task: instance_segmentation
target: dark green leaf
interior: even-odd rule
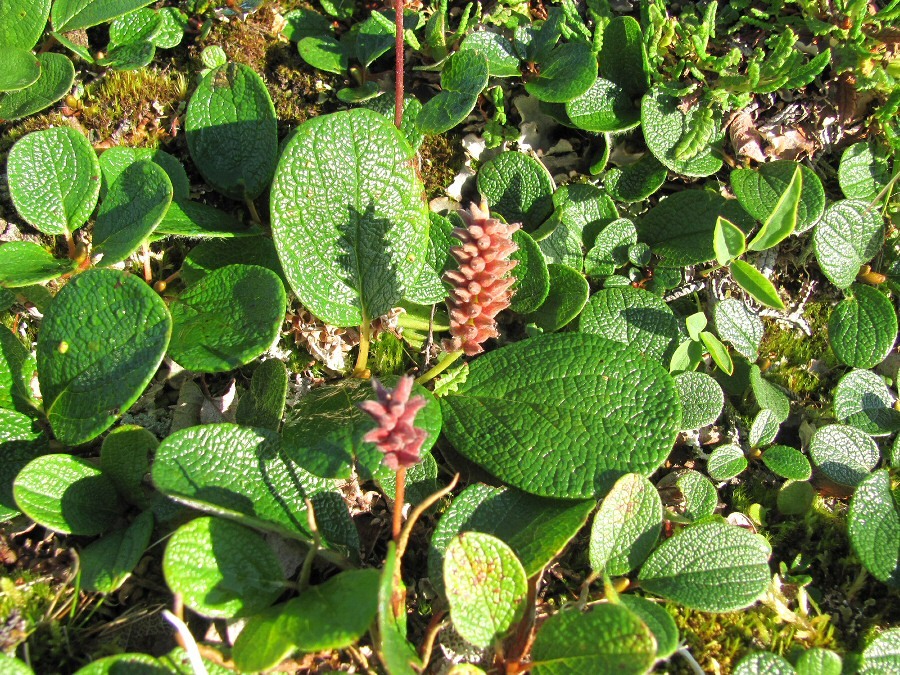
[[[69,259],[59,259],[55,257],[40,245],[30,241],[12,241],[0,245],[0,285],[7,288],[17,288],[45,282],[59,277],[75,270],[78,264]]]
[[[882,246],[884,239],[884,227],[883,218],[877,208],[870,208],[867,202],[849,199],[831,204],[825,211],[813,234],[813,243],[815,254],[824,275],[839,288],[847,288],[854,282],[861,266],[875,256]]]
[[[0,101],[0,119],[7,121],[17,120],[31,115],[48,107],[65,96],[72,86],[75,74],[74,66],[69,58],[62,54],[48,52],[37,55],[41,68],[41,74],[37,81],[28,87],[5,95]]]
[[[858,485],[851,501],[848,519],[848,533],[854,550],[870,574],[880,581],[892,586],[900,586],[900,511],[891,490],[891,479],[887,470],[881,469],[864,478]]]
[[[526,91],[540,101],[564,103],[579,96],[589,89],[597,77],[597,62],[591,46],[585,42],[576,41],[557,45],[540,57],[539,76],[525,83]]]
[[[840,421],[853,426],[872,436],[884,436],[900,429],[900,413],[894,408],[895,400],[893,395],[881,378],[873,372],[865,370],[853,370],[842,377],[834,390],[833,406],[835,415]]]
[[[897,338],[898,327],[897,314],[892,303],[883,293],[869,286],[859,285],[852,288],[852,294],[841,302],[833,309],[828,321],[828,332],[829,342],[837,358],[845,364],[857,368],[865,369],[874,367],[887,357]]]
[[[838,424],[832,424],[817,429],[810,440],[809,455],[819,471],[831,481],[841,486],[852,489],[858,485],[875,467],[880,458],[879,449],[873,440],[865,433],[854,427]]]
[[[0,408],[0,482],[0,522],[9,520],[20,513],[13,494],[13,482],[23,467],[37,457],[49,453],[47,439],[38,423],[27,416],[16,411]]]
[[[51,19],[55,31],[64,32],[91,27],[109,21],[134,10],[151,4],[152,0],[57,0],[52,4]]]
[[[111,270],[89,270],[76,276],[60,290],[44,317],[37,344],[37,363],[45,411],[56,438],[69,445],[76,445],[95,438],[106,429],[137,400],[151,380],[164,356],[172,332],[172,321],[163,300],[142,280],[123,272]]]
[[[492,210],[498,212],[510,223],[520,222],[525,230],[532,231],[538,228],[553,212],[552,196],[555,186],[551,175],[541,163],[526,154],[511,151],[502,153],[485,164],[479,169],[477,179],[478,190],[486,199]]]
[[[12,46],[2,45],[0,49],[0,92],[4,92],[20,90],[36,82],[40,75],[40,63],[29,50]]]
[[[269,359],[261,363],[253,373],[250,388],[240,399],[236,413],[235,421],[239,424],[247,426],[267,428],[278,432],[284,411],[288,385],[288,374],[284,363],[276,359]]]
[[[236,523],[212,517],[199,517],[180,527],[168,540],[162,562],[162,567],[166,582],[172,592],[181,594],[186,605],[201,615],[211,618],[230,618],[253,615],[271,605],[284,590],[285,582],[281,566],[271,547],[260,535]]]
[[[588,299],[589,287],[584,277],[576,271],[564,265],[551,264],[547,266],[550,286],[548,296],[538,309],[524,317],[526,321],[534,323],[546,332],[554,332],[569,324],[583,309]]]
[[[774,473],[783,478],[800,481],[809,480],[812,472],[810,462],[803,453],[792,447],[781,445],[776,445],[767,449],[762,456],[763,463]]]
[[[656,158],[673,171],[688,176],[708,176],[721,169],[722,163],[716,147],[723,138],[720,115],[705,113],[702,105],[696,105],[685,112],[680,108],[681,101],[657,87],[652,89],[643,97],[641,107],[641,121],[647,146]],[[689,140],[692,146],[689,156],[683,152],[685,142]]]
[[[38,524],[57,532],[88,536],[98,534],[109,529],[120,516],[122,508],[112,483],[101,471],[88,461],[65,454],[50,454],[37,457],[28,463],[18,474],[13,485],[13,493],[17,507]]]
[[[643,589],[691,608],[707,612],[728,612],[748,607],[765,593],[771,580],[768,562],[772,550],[764,538],[741,528],[716,520],[711,520],[687,527],[655,550],[642,568],[638,578]]]
[[[558,675],[564,673],[616,673],[620,675],[641,675],[650,669],[656,658],[657,648],[656,641],[645,623],[637,616],[623,606],[603,603],[592,608],[585,614],[573,609],[553,614],[541,627],[536,636],[532,650],[532,672],[536,675]]]
[[[471,363],[468,378],[457,391],[441,398],[447,437],[456,449],[504,481],[534,494],[567,498],[588,498],[604,493],[621,475],[631,472],[649,474],[665,460],[680,425],[681,409],[674,382],[659,364],[625,346],[595,335],[565,333],[528,339],[486,354]],[[626,436],[632,452],[625,455],[612,451]]]
[[[757,169],[737,169],[731,172],[730,180],[732,188],[741,205],[758,221],[764,222],[772,215],[780,198],[785,192],[798,168],[803,179],[797,214],[796,232],[803,232],[811,228],[823,215],[825,204],[825,194],[821,181],[812,169],[791,160],[778,160],[763,164]]]
[[[286,294],[282,282],[273,271],[257,266],[237,264],[214,270],[179,295],[171,305],[173,328],[172,339],[169,349],[172,359],[185,368],[200,372],[224,372],[249,363],[267,350],[278,337],[286,309]]]
[[[248,66],[235,63],[229,63],[213,69],[204,78],[190,99],[186,115],[185,127],[189,151],[199,171],[212,186],[227,196],[237,200],[255,199],[266,189],[272,180],[278,159],[278,141],[274,106],[261,77]]]
[[[124,170],[111,186],[98,211],[92,238],[92,256],[100,256],[99,264],[110,266],[126,259],[140,248],[164,217],[172,200],[173,188],[166,172],[157,164],[144,160],[133,163]]]
[[[88,592],[112,593],[122,585],[140,561],[150,543],[154,523],[152,513],[147,511],[139,516],[126,528],[109,533],[87,546],[80,552],[81,574],[81,587]]]

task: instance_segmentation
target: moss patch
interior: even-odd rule
[[[821,391],[830,389],[833,370],[838,363],[829,345],[827,325],[832,307],[829,301],[811,301],[805,307],[803,317],[808,322],[812,334],[808,337],[798,329],[786,327],[774,321],[768,323],[759,353],[774,364],[766,372],[766,376],[801,398],[808,398]]]
[[[420,150],[421,161],[419,170],[429,199],[442,195],[445,188],[450,185],[456,175],[463,166],[465,161],[465,155],[457,131],[439,135],[426,135]]]

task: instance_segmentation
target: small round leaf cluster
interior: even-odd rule
[[[518,249],[511,235],[520,228],[521,224],[507,224],[491,217],[486,202],[480,205],[472,204],[469,211],[459,212],[467,226],[454,228],[453,236],[461,241],[461,245],[451,247],[451,253],[458,262],[458,270],[447,271],[442,278],[453,286],[448,301],[451,339],[444,341],[443,346],[446,351],[463,351],[469,357],[483,352],[482,343],[489,338],[498,336],[495,316],[510,305],[514,278],[507,276],[517,263],[507,258]]]

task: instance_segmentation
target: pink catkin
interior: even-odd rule
[[[466,355],[472,356],[483,352],[482,343],[491,337],[498,337],[495,316],[510,305],[512,293],[510,289],[516,279],[507,276],[517,263],[506,258],[518,249],[511,235],[520,228],[521,224],[507,224],[491,217],[487,204],[483,201],[481,205],[472,204],[469,211],[459,211],[467,227],[456,227],[452,233],[462,244],[451,248],[451,253],[457,261],[459,269],[445,272],[443,279],[454,286],[447,301],[449,312],[452,338],[443,342],[443,348],[447,351],[463,350]]]
[[[420,452],[426,436],[426,431],[413,426],[416,413],[426,405],[425,397],[419,395],[409,399],[414,381],[411,376],[400,377],[397,387],[393,390],[389,390],[376,380],[372,380],[377,400],[364,401],[358,404],[361,409],[373,417],[378,425],[364,436],[363,440],[374,443],[384,455],[384,464],[392,470],[411,467],[420,461]]]

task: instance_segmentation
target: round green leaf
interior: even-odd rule
[[[759,348],[764,332],[764,325],[758,315],[743,302],[734,298],[727,298],[715,304],[712,312],[717,333],[724,340],[730,343],[736,351],[751,361],[755,361],[758,357]]]
[[[823,274],[839,288],[847,288],[855,281],[861,265],[869,261],[881,248],[884,238],[884,225],[882,216],[877,208],[870,208],[868,202],[849,199],[834,203],[827,207],[813,234],[813,244],[816,257]]]
[[[670,308],[662,299],[643,289],[623,287],[600,290],[591,297],[580,316],[578,326],[578,331],[601,335],[611,340],[631,345],[653,359],[667,363],[677,346],[678,330],[677,322]],[[684,424],[692,422],[694,417],[684,405]]]
[[[91,543],[80,552],[81,589],[91,592],[111,593],[118,589],[126,580],[140,561],[150,543],[153,530],[154,520],[151,511],[145,511],[133,521],[129,527],[112,532]]]
[[[564,103],[578,97],[590,88],[597,76],[597,59],[590,45],[585,42],[578,41],[558,44],[542,56],[539,65],[539,76],[524,83],[526,91],[540,101]]]
[[[900,667],[900,628],[891,628],[883,632],[865,648],[862,655],[863,661],[859,671],[860,675],[880,675],[897,671]]]
[[[520,75],[519,66],[519,59],[516,55],[512,44],[507,38],[497,33],[485,30],[469,33],[459,46],[460,51],[471,50],[481,53],[486,57],[490,76],[497,77],[516,77]]]
[[[891,173],[889,164],[884,154],[878,152],[869,142],[860,142],[847,147],[842,154],[838,171],[838,180],[842,191],[846,198],[863,200],[869,202],[874,200],[891,179]]]
[[[447,131],[459,124],[471,113],[481,92],[488,83],[488,63],[485,56],[480,51],[464,50],[451,55],[441,74],[442,91],[425,103],[417,118],[417,124],[420,130],[427,134],[439,134]]]
[[[127,167],[110,187],[106,197],[100,205],[94,227],[92,243],[92,256],[100,256],[99,264],[110,266],[126,259],[140,248],[164,217],[172,200],[173,188],[168,176],[160,166],[144,159]]]
[[[846,298],[833,309],[829,318],[828,329],[829,341],[833,350],[840,361],[850,366],[864,369],[873,367],[885,359],[896,341],[898,329],[897,315],[891,302],[883,293],[869,286],[859,285],[852,287],[852,295]]]
[[[164,356],[172,332],[172,321],[163,300],[141,279],[120,271],[96,269],[80,273],[61,289],[45,314],[37,344],[37,364],[45,411],[56,438],[69,445],[78,445],[94,438],[104,431],[137,400],[151,380]]]
[[[97,2],[93,0],[56,0],[52,6],[51,19],[54,29],[59,32],[64,32],[91,27],[114,19],[141,7],[151,4],[152,0],[106,0],[102,2]]]
[[[4,92],[20,90],[36,82],[40,74],[40,63],[30,51],[25,49],[3,45],[0,49],[0,92]]]
[[[37,81],[25,88],[5,95],[0,101],[0,119],[12,121],[27,117],[48,107],[65,96],[72,86],[75,74],[74,66],[69,58],[62,54],[47,52],[37,56],[41,69],[41,73]]]
[[[792,481],[788,480],[779,490],[777,496],[777,507],[779,512],[784,515],[803,515],[808,511],[812,504],[816,495],[816,491],[810,483],[806,481]]]
[[[734,668],[733,675],[794,675],[795,671],[791,664],[782,657],[776,654],[769,652],[753,652],[741,659]]]
[[[69,259],[60,259],[55,257],[43,247],[32,241],[12,241],[0,245],[0,285],[6,288],[17,288],[45,282],[54,279],[71,272],[77,267],[77,263]]]
[[[180,593],[186,605],[198,613],[211,618],[231,618],[256,614],[273,603],[284,590],[284,577],[280,563],[269,545],[260,535],[236,523],[212,517],[199,517],[177,529],[167,543],[162,562],[163,573],[167,584],[173,593]]]
[[[132,425],[122,425],[112,430],[105,438],[101,446],[100,465],[104,473],[114,484],[120,496],[128,501],[146,508],[150,505],[143,483],[144,476],[150,471],[150,455],[157,449],[159,442],[153,434],[140,426]]]
[[[683,406],[683,416],[682,425],[684,430],[693,429],[713,424],[721,413],[724,403],[724,394],[719,384],[710,376],[705,373],[694,371],[686,371],[675,376]]]
[[[509,258],[519,262],[511,273],[517,280],[512,287],[513,293],[510,309],[515,312],[525,314],[536,311],[547,298],[550,291],[550,277],[546,260],[539,246],[529,234],[520,229],[513,233],[513,240],[519,248]]]
[[[349,66],[349,56],[347,47],[341,42],[329,35],[318,35],[301,38],[298,43],[298,51],[302,59],[314,68],[339,75],[345,74]]]
[[[745,232],[749,231],[754,222],[735,200],[726,200],[718,194],[703,190],[685,190],[675,193],[660,202],[637,220],[636,224],[640,240],[650,245],[653,252],[663,258],[661,267],[681,267],[715,260],[713,240],[717,219],[721,217],[731,222]]]
[[[533,236],[537,239],[548,263],[564,264],[578,271],[582,270],[585,244],[598,238],[604,229],[617,218],[616,206],[611,199],[595,186],[590,184],[572,184],[561,187],[554,192],[552,199],[555,208],[553,215]],[[552,231],[545,233],[552,226]]]
[[[354,644],[368,629],[376,615],[379,573],[376,569],[362,569],[343,572],[318,585],[307,588],[297,597],[284,604],[273,606],[261,614],[250,618],[235,643],[232,655],[238,668],[243,672],[255,672],[274,668],[295,649],[310,652],[345,648]]]
[[[669,612],[660,604],[635,595],[620,595],[619,603],[641,619],[646,625],[656,640],[657,648],[656,659],[667,659],[679,649],[679,632],[674,620]]]
[[[788,186],[797,167],[801,167],[802,185],[797,217],[796,233],[802,233],[816,224],[823,214],[825,206],[825,194],[821,181],[812,169],[795,161],[785,160],[763,163],[758,169],[735,169],[730,176],[730,182],[735,195],[747,212],[760,222],[765,222],[773,212],[780,198]]]
[[[521,562],[527,576],[532,578],[551,561],[581,529],[594,505],[593,501],[555,500],[534,496],[509,487],[498,488],[477,483],[468,487],[453,500],[449,510],[442,515],[432,536],[428,562],[429,577],[439,592],[443,592],[443,562],[446,549],[452,539],[461,532],[482,532],[498,538],[509,546]]]
[[[457,391],[440,398],[447,438],[464,455],[504,481],[533,494],[564,498],[589,498],[605,493],[622,474],[633,472],[647,475],[657,468],[668,455],[680,425],[681,407],[674,382],[661,365],[627,347],[599,336],[574,332],[530,338],[486,354],[471,362],[467,379]],[[624,438],[628,439],[629,453],[619,452]]]
[[[479,169],[477,177],[477,188],[487,201],[492,210],[502,215],[510,223],[519,222],[528,231],[536,230],[553,212],[552,196],[555,186],[551,175],[541,163],[524,153],[510,151],[502,153],[486,163]]]
[[[601,77],[596,79],[589,89],[579,96],[565,103],[566,112],[572,124],[578,128],[597,133],[620,132],[634,128],[640,124],[640,110],[636,108],[626,87]]]
[[[758,411],[752,422],[748,438],[750,445],[756,447],[773,443],[780,427],[780,423],[772,410],[764,409]]]
[[[171,203],[162,220],[154,231],[154,236],[165,236],[172,235],[193,238],[221,238],[250,237],[259,238],[263,231],[257,226],[242,223],[229,213],[200,202],[182,199]],[[248,257],[236,259],[229,262],[219,262],[218,267],[234,263],[256,264],[249,250],[251,246],[246,242],[242,242],[236,245],[248,251]],[[283,276],[273,245],[268,247],[272,251],[275,266],[265,265]]]
[[[102,177],[100,195],[105,200],[108,189],[124,172],[131,165],[142,160],[151,161],[163,168],[172,183],[174,199],[188,199],[190,195],[190,183],[183,165],[176,157],[160,149],[142,148],[135,148],[119,146],[105,150],[100,157],[99,161]]]
[[[153,41],[162,27],[162,16],[154,10],[147,8],[140,8],[114,19],[110,24],[109,31],[110,43],[116,45],[122,45]]]
[[[685,112],[680,107],[681,101],[657,87],[650,90],[641,100],[641,121],[647,146],[656,158],[670,169],[686,176],[708,176],[719,170],[723,164],[715,146],[723,139],[720,114],[707,112],[698,104]],[[686,143],[694,146],[689,154],[684,149]]]
[[[119,654],[98,659],[76,671],[76,675],[118,675],[125,673],[132,675],[170,675],[171,670],[158,660],[147,654],[139,653],[132,654]]]
[[[647,153],[637,161],[619,168],[611,168],[604,177],[604,186],[608,194],[616,201],[630,203],[642,201],[652,195],[662,186],[667,176],[667,169],[651,153]]]
[[[235,415],[235,422],[241,425],[267,428],[278,432],[284,412],[289,383],[286,365],[278,359],[269,359],[259,364],[253,372],[249,390],[240,398]]]
[[[227,63],[227,55],[222,47],[215,45],[211,45],[204,48],[200,55],[201,62],[207,69],[211,70]]]
[[[646,477],[631,473],[619,478],[602,502],[594,518],[590,539],[589,556],[591,567],[597,572],[604,571],[611,576],[625,575],[637,567],[644,561],[656,544],[663,525],[663,506],[657,490]]]
[[[237,200],[256,199],[272,181],[278,159],[278,140],[274,106],[261,77],[247,65],[228,63],[211,70],[204,78],[190,99],[186,115],[185,127],[189,151],[197,168],[208,183],[225,195]]]
[[[212,271],[233,264],[243,264],[264,267],[274,272],[287,284],[273,241],[270,237],[255,236],[246,238],[233,239],[213,238],[197,245],[188,253],[182,266],[182,278],[187,285],[193,285]]]
[[[295,463],[319,477],[349,479],[355,463],[356,471],[366,480],[375,475],[384,457],[374,444],[363,441],[363,437],[375,427],[372,417],[360,409],[357,404],[373,397],[370,382],[354,378],[344,380],[336,384],[319,387],[305,395],[289,412],[283,428],[285,451]],[[440,434],[442,423],[440,408],[434,396],[421,385],[414,385],[412,396],[424,396],[427,405],[416,414],[414,426],[427,432],[421,450],[423,454],[428,452]],[[382,379],[383,386],[396,387],[397,378],[390,376]]]
[[[30,50],[34,47],[44,31],[50,11],[51,0],[20,0],[4,2],[0,7],[0,45]]]
[[[583,309],[588,299],[589,287],[585,278],[575,270],[564,265],[554,264],[547,265],[550,288],[546,298],[539,308],[525,317],[525,321],[534,323],[545,332],[554,332],[569,324]]]
[[[612,221],[601,230],[596,237],[593,248],[590,249],[585,257],[585,272],[589,277],[596,278],[607,276],[613,273],[617,267],[624,265],[628,260],[628,250],[630,246],[637,243],[637,232],[632,221],[626,218],[621,218]]]
[[[842,377],[835,388],[833,404],[835,416],[842,422],[857,428],[873,436],[884,436],[900,429],[900,412],[894,409],[895,398],[882,379],[872,371],[864,370],[853,370]]]
[[[412,152],[401,132],[379,114],[363,108],[310,119],[299,128],[283,153],[271,191],[273,237],[290,284],[304,305],[321,320],[336,326],[354,326],[388,312],[401,298],[406,288],[418,278],[426,258],[429,224],[427,206],[422,199],[422,188],[411,163]]]
[[[710,478],[715,481],[725,481],[736,476],[747,468],[748,462],[743,451],[739,446],[733,445],[724,445],[716,448],[710,455],[707,461],[707,472]]]
[[[14,498],[13,483],[22,468],[34,459],[49,452],[47,439],[38,423],[27,416],[12,410],[0,408],[0,481],[0,522],[8,520],[21,512]]]
[[[188,18],[186,14],[176,7],[165,7],[157,11],[162,20],[160,28],[152,40],[153,44],[158,48],[168,49],[178,46],[181,42],[184,36],[184,32],[188,25]]]
[[[7,656],[5,653],[0,653],[0,670],[8,675],[34,675],[34,671],[25,663],[11,656]]]
[[[318,526],[327,542],[343,545],[352,550],[358,549],[358,538],[346,507],[330,481],[315,477],[295,465],[285,456],[279,435],[269,429],[245,427],[229,424],[212,424],[180,430],[167,437],[158,448],[152,468],[152,479],[158,490],[177,501],[207,513],[232,519],[251,527],[278,532],[285,536],[309,540],[305,499],[309,498],[313,503]]]
[[[548,618],[537,633],[532,650],[532,672],[536,675],[561,675],[565,673],[616,673],[620,675],[640,675],[648,671],[656,659],[657,649],[656,642],[648,627],[639,617],[623,606],[612,604],[600,604],[583,614],[575,610],[561,611]]]
[[[83,134],[69,127],[57,127],[30,133],[18,141],[10,151],[7,170],[11,197],[18,212],[27,222],[46,234],[59,235],[70,233],[83,225],[96,206],[100,188],[100,164],[90,143]]]
[[[602,43],[599,55],[600,75],[625,87],[629,96],[635,99],[643,95],[650,86],[649,67],[640,25],[637,20],[629,16],[618,16],[611,19],[604,29]]]
[[[476,647],[487,648],[503,637],[524,613],[528,587],[525,571],[512,549],[500,539],[480,532],[463,532],[451,541],[445,553],[443,578],[453,626],[461,637]]]
[[[772,550],[764,538],[739,527],[729,525],[719,520],[710,520],[689,526],[656,549],[643,566],[638,577],[642,588],[650,592],[694,609],[709,612],[729,612],[747,607],[764,594],[771,580],[768,562]]]
[[[841,675],[842,671],[842,660],[840,656],[831,650],[820,648],[813,648],[804,652],[796,662],[796,669],[797,675]]]
[[[900,509],[892,493],[890,476],[887,470],[882,469],[867,476],[859,483],[851,500],[848,518],[848,533],[854,550],[870,574],[880,581],[892,586],[900,586]]]
[[[286,312],[286,294],[282,282],[273,271],[253,265],[230,265],[211,272],[195,284],[187,288],[171,305],[173,332],[169,352],[173,360],[186,369],[202,372],[225,372],[250,362],[266,351],[277,338]]]
[[[156,47],[152,42],[144,41],[112,46],[104,57],[96,59],[97,64],[106,67],[121,71],[138,70],[150,64],[155,56]]]
[[[713,514],[718,506],[718,495],[715,487],[711,481],[700,472],[689,469],[679,469],[666,475],[656,486],[659,491],[664,503],[671,507],[674,512],[683,519],[690,521],[697,521]]]
[[[757,404],[761,409],[770,410],[774,413],[776,421],[780,423],[786,420],[790,414],[790,401],[784,392],[775,385],[763,378],[759,366],[753,365],[750,370],[750,386]]]
[[[762,456],[762,460],[766,467],[780,477],[792,480],[803,481],[808,480],[811,476],[811,466],[809,461],[803,453],[792,447],[781,445],[776,445],[767,449]]]
[[[809,451],[811,459],[818,469],[831,481],[845,487],[854,488],[872,471],[880,458],[879,449],[873,440],[864,432],[854,427],[840,424],[834,424],[818,428],[811,438]]]
[[[305,37],[327,34],[332,31],[331,23],[328,18],[317,12],[303,8],[298,8],[285,13],[283,17],[285,22],[282,33],[286,38],[294,42],[298,42]]]
[[[120,515],[122,509],[112,482],[96,467],[85,460],[65,454],[40,455],[28,463],[18,474],[13,485],[13,494],[17,505],[28,517],[46,528],[63,533],[89,536],[98,534],[110,528]]]

